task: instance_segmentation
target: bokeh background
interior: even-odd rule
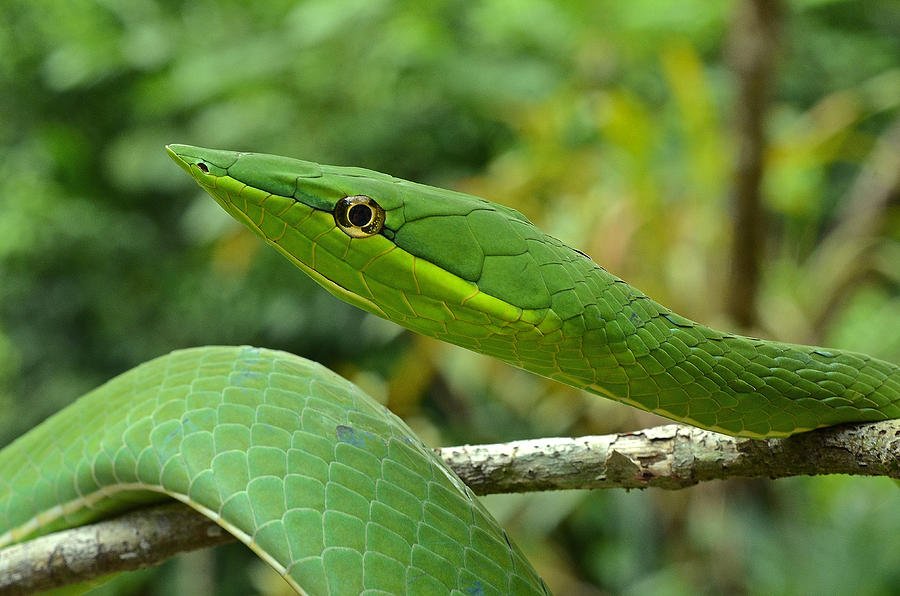
[[[167,142],[283,154],[326,163],[368,167],[433,185],[466,191],[508,204],[679,313],[710,324],[776,339],[859,350],[900,362],[900,8],[894,0],[687,1],[535,0],[315,0],[303,1],[5,0],[0,24],[0,446],[110,376],[175,348],[207,344],[250,344],[280,348],[320,361],[355,381],[402,416],[432,445],[623,431],[660,423],[660,419],[556,384],[450,346],[423,339],[336,301],[222,212],[162,151]],[[713,483],[681,491],[581,491],[490,497],[488,504],[558,594],[894,594],[900,585],[900,491],[889,480],[831,477]],[[287,587],[241,546],[235,545],[174,560],[159,569],[123,576],[106,589],[135,594],[278,593]]]

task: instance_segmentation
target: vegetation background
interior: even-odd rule
[[[320,361],[361,385],[408,420],[433,445],[623,431],[661,423],[650,415],[560,386],[474,354],[413,335],[336,301],[218,209],[162,152],[167,142],[283,154],[328,163],[363,166],[430,184],[472,192],[516,208],[546,229],[685,316],[718,326],[782,340],[828,344],[900,362],[900,9],[894,0],[697,1],[395,0],[223,1],[5,0],[0,27],[0,446],[87,390],[142,361],[184,346],[245,343],[280,348]],[[713,483],[677,492],[569,492],[493,497],[486,500],[557,594],[840,593],[891,594],[900,586],[900,493],[889,480],[830,477]],[[122,576],[107,589],[140,594],[274,594],[287,588],[244,548],[237,545],[174,560],[160,569]]]

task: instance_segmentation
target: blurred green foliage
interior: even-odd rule
[[[247,343],[288,350],[318,360],[356,381],[407,419],[431,443],[490,442],[538,436],[612,432],[654,424],[659,419],[554,384],[455,348],[418,338],[334,300],[224,214],[163,154],[167,142],[284,154],[327,163],[358,165],[479,194],[513,207],[684,316],[728,327],[722,308],[732,222],[728,203],[737,142],[731,117],[736,86],[725,57],[733,4],[713,2],[494,0],[479,1],[321,0],[256,3],[229,1],[6,0],[0,27],[0,445],[5,443],[85,391],[143,360],[188,345]],[[790,341],[826,343],[900,361],[900,218],[895,199],[866,226],[853,226],[859,213],[853,194],[900,116],[900,11],[894,1],[793,0],[788,6],[768,127],[764,199],[769,218],[757,334]],[[890,594],[900,583],[900,490],[881,480],[819,478],[712,484],[678,492],[552,493],[487,499],[558,594],[835,593]],[[125,579],[125,590],[162,594],[205,568],[220,594],[284,589],[236,545],[204,558],[156,570]]]

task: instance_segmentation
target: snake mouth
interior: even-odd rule
[[[190,164],[186,159],[185,160],[179,152],[188,146],[173,144],[164,146],[168,155],[172,158],[175,163],[189,174],[193,176]]]
[[[203,181],[202,176],[210,174],[210,169],[205,159],[199,156],[200,152],[195,150],[197,148],[187,145],[172,144],[164,146],[166,151],[176,164],[199,182]]]
[[[257,224],[238,209],[232,209],[241,215],[240,220],[269,244],[308,275],[317,283],[334,296],[358,307],[365,311],[390,321],[391,317],[372,300],[357,293],[345,287],[313,267],[305,263],[274,239],[267,236],[265,232]]]

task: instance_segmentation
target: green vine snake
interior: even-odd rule
[[[311,594],[543,594],[549,591],[524,557],[463,483],[398,419],[350,383],[321,366],[289,354],[256,348],[207,347],[178,351],[136,367],[77,400],[0,452],[0,546],[104,517],[140,504],[173,498],[184,502],[229,530],[279,572],[297,592]],[[552,379],[696,426],[746,438],[781,437],[830,425],[900,417],[900,367],[862,354],[761,340],[717,331],[675,314],[593,262],[588,256],[543,233],[517,211],[476,197],[413,183],[365,169],[327,166],[283,157],[170,145],[168,154],[227,211],[338,298],[420,333],[474,350]]]

